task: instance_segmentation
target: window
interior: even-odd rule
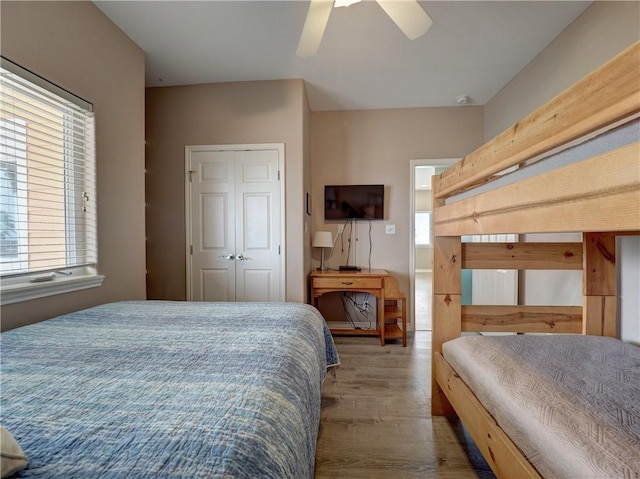
[[[0,73],[0,271],[3,304],[100,285],[103,278],[96,274],[97,258],[97,236],[95,186],[94,116],[91,105],[41,78],[2,58]]]
[[[428,211],[415,212],[415,244],[419,246],[427,246],[431,244],[431,213],[432,212]]]

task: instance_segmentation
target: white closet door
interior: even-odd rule
[[[281,301],[283,296],[282,283],[281,212],[281,186],[279,176],[279,156],[282,152],[277,149],[233,150],[216,150],[214,146],[209,150],[204,147],[187,147],[187,166],[191,176],[189,184],[188,205],[190,229],[188,233],[192,247],[189,252],[190,299],[198,301]]]
[[[236,301],[236,275],[235,252],[236,239],[235,218],[235,194],[234,189],[235,175],[234,158],[236,154],[232,151],[192,151],[190,156],[191,218],[191,299],[198,301]]]
[[[265,150],[263,151],[246,151],[236,152],[235,166],[236,176],[235,188],[236,208],[235,222],[236,240],[236,301],[280,301],[280,260],[279,249],[280,245],[279,234],[280,190],[278,176],[278,150]]]

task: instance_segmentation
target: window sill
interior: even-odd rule
[[[39,283],[23,283],[3,286],[1,290],[0,301],[1,306],[61,294],[77,291],[101,286],[105,277],[102,275],[86,275],[72,278],[62,277],[57,277],[50,281]]]

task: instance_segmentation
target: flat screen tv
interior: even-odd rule
[[[325,188],[324,204],[325,220],[342,220],[349,219],[382,220],[384,212],[384,185],[326,185]]]

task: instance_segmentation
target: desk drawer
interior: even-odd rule
[[[325,277],[323,278],[313,278],[313,288],[318,289],[331,289],[352,290],[363,289],[378,289],[382,287],[382,277],[362,278],[346,277],[342,278],[338,277]]]

